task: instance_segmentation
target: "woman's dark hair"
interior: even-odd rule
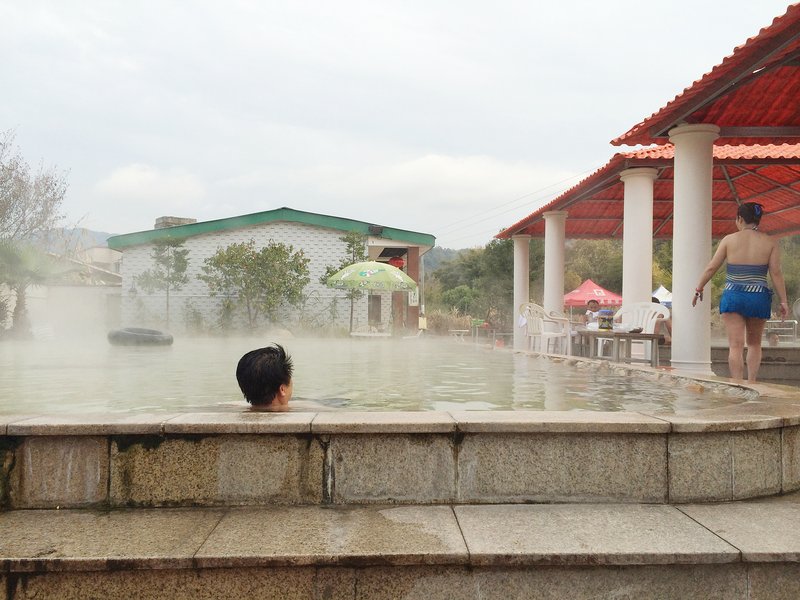
[[[763,206],[760,204],[752,202],[747,202],[740,205],[738,209],[737,216],[742,218],[745,223],[758,225],[763,214]]]
[[[279,391],[281,385],[289,385],[292,377],[293,366],[291,358],[279,344],[274,345],[250,351],[241,357],[237,366],[236,373],[237,380],[245,398],[250,403],[256,405],[270,405]]]

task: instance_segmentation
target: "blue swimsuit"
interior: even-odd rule
[[[769,319],[771,315],[771,308],[772,292],[769,288],[767,282],[768,265],[748,265],[728,264],[726,281],[720,303],[720,313],[737,313],[747,318],[754,318]]]

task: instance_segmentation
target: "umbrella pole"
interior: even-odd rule
[[[349,328],[349,332],[352,333],[353,332],[354,310],[354,295],[351,291],[350,296],[350,309]]]

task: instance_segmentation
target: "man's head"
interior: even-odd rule
[[[596,300],[589,300],[587,304],[590,311],[594,312],[598,310],[599,310],[599,302]]]
[[[239,360],[236,371],[236,377],[245,399],[254,406],[267,406],[276,401],[281,404],[287,404],[293,392],[292,377],[293,366],[291,358],[279,344],[274,345],[249,351]]]

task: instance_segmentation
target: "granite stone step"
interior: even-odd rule
[[[590,504],[370,506],[272,506],[268,507],[28,510],[12,510],[0,514],[0,599],[56,598],[61,599],[160,598],[202,600],[208,598],[400,599],[631,598],[706,598],[743,599],[800,597],[800,518],[800,494],[719,504]]]

